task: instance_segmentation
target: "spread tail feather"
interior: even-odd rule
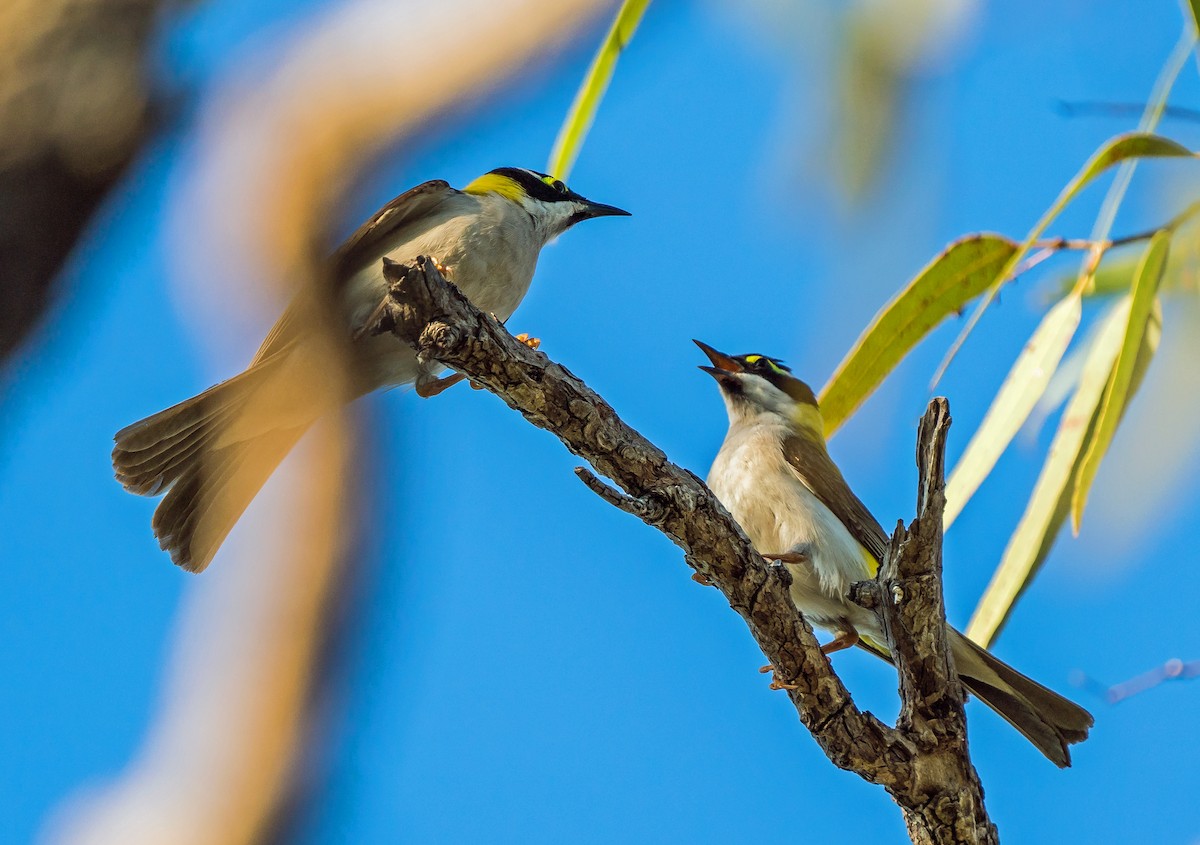
[[[243,410],[247,396],[263,375],[258,369],[252,368],[195,396],[123,428],[115,434],[112,461],[117,480],[129,491],[139,495],[157,495],[179,479],[198,452],[213,444],[217,437],[228,429],[236,414]]]
[[[185,401],[124,428],[116,434],[112,459],[116,477],[128,491],[143,495],[167,494],[154,513],[153,530],[163,549],[170,552],[173,562],[192,573],[203,570],[255,495],[309,426],[294,414],[275,427],[270,408],[249,400],[270,390],[269,381],[279,374],[272,361],[256,364],[243,373]]]
[[[161,548],[170,553],[173,562],[186,570],[197,573],[205,569],[234,525],[276,468],[306,430],[302,427],[271,432],[246,442],[215,449],[201,448],[190,457],[154,513],[152,526]]]
[[[954,629],[947,627],[951,649],[959,676],[968,690],[1012,725],[1049,759],[1060,767],[1070,766],[1069,745],[1085,740],[1095,720],[1086,710],[1017,671]]]

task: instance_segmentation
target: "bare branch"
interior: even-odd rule
[[[877,581],[882,599],[879,608],[900,679],[901,710],[898,725],[919,747],[917,778],[937,784],[927,803],[915,808],[901,803],[913,842],[952,842],[997,843],[998,834],[983,810],[983,790],[966,748],[965,696],[954,667],[947,634],[942,586],[942,537],[945,500],[945,442],[951,420],[947,400],[935,397],[920,422],[916,457],[919,471],[916,519],[906,528],[898,524]]]
[[[857,586],[861,601],[874,600],[896,636],[905,708],[900,726],[892,729],[856,706],[788,595],[790,577],[784,567],[767,565],[699,477],[669,461],[664,453],[621,420],[607,403],[561,365],[514,339],[495,318],[483,315],[423,257],[410,266],[383,260],[391,292],[372,331],[390,331],[415,348],[422,359],[440,361],[490,390],[535,425],[549,431],[621,489],[610,488],[588,469],[576,469],[581,480],[604,500],[659,529],[678,545],[699,577],[722,591],[732,608],[742,616],[807,727],[833,763],[887,789],[904,810],[913,841],[935,843],[995,842],[995,830],[983,809],[981,788],[967,756],[962,692],[949,660],[940,582],[945,430],[950,421],[944,399],[934,403],[923,424],[920,451],[923,470],[920,514],[908,531],[898,530],[886,570],[878,582]]]

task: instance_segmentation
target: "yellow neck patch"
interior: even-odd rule
[[[820,442],[824,444],[824,426],[822,417],[818,407],[805,403],[796,403],[795,409],[792,416],[792,421],[798,429],[806,431]]]
[[[482,195],[490,193],[494,193],[517,203],[525,194],[524,189],[514,180],[508,176],[492,173],[487,173],[475,179],[462,190],[466,193],[476,195]]]

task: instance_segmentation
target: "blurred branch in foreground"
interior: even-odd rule
[[[0,51],[4,68],[0,75],[0,274],[5,290],[5,307],[0,310],[0,366],[4,365],[37,325],[50,302],[53,282],[92,214],[143,143],[148,124],[148,93],[145,78],[145,53],[160,0],[9,0],[0,6]]]
[[[1073,673],[1071,681],[1077,687],[1089,690],[1110,705],[1115,704],[1145,692],[1171,680],[1192,680],[1200,676],[1200,661],[1185,662],[1174,657],[1154,669],[1118,684],[1108,686],[1082,672]]]
[[[393,287],[377,332],[391,331],[426,357],[450,366],[497,395],[534,425],[549,431],[622,489],[612,489],[582,466],[576,471],[587,486],[609,503],[640,518],[679,545],[699,579],[720,589],[744,622],[774,669],[777,687],[786,690],[803,723],[833,763],[887,789],[901,807],[914,843],[993,843],[998,837],[984,807],[982,789],[968,755],[962,690],[950,662],[941,586],[941,552],[945,436],[950,422],[946,400],[933,400],[921,425],[918,458],[921,475],[917,518],[908,528],[898,527],[878,579],[860,586],[860,595],[883,615],[901,681],[902,712],[895,729],[857,708],[789,596],[790,577],[784,568],[767,564],[704,484],[621,420],[604,400],[564,368],[513,338],[495,318],[483,315],[424,258],[411,267],[384,260],[384,274]]]
[[[591,0],[545,4],[534,0],[456,0],[439,4],[362,2],[345,4],[301,33],[270,78],[222,92],[200,123],[185,237],[176,244],[175,268],[195,278],[204,336],[219,337],[254,295],[223,286],[247,278],[269,293],[303,299],[307,331],[326,341],[330,359],[322,374],[297,373],[293,391],[343,391],[345,336],[327,287],[322,254],[342,192],[372,155],[420,132],[429,133],[436,118],[479,97],[550,54],[611,3]],[[163,701],[142,747],[116,781],[70,801],[49,827],[49,838],[62,843],[233,845],[263,841],[295,828],[279,814],[305,806],[287,797],[313,778],[298,769],[309,761],[319,687],[330,679],[319,675],[332,607],[346,604],[340,592],[355,582],[346,555],[354,526],[349,447],[355,431],[347,412],[329,415],[300,445],[296,460],[284,464],[274,487],[291,498],[258,506],[240,534],[185,600]],[[446,62],[443,32],[455,32],[456,60]]]

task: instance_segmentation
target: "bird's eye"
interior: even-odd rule
[[[567,188],[563,182],[559,180],[555,180],[551,186],[557,192],[565,194],[567,192]]]

